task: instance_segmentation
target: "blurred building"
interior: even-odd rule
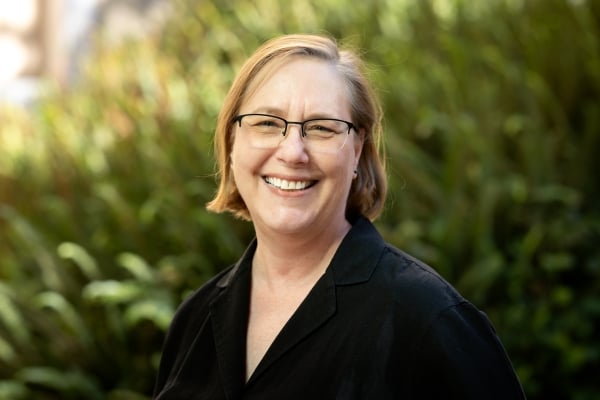
[[[51,80],[61,85],[67,84],[77,76],[79,60],[90,50],[90,34],[100,27],[109,27],[106,31],[109,39],[113,40],[132,35],[143,35],[158,28],[169,14],[169,0],[15,0],[0,2],[0,101],[26,105],[35,99],[43,82]]]

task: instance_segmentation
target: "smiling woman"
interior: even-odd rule
[[[352,52],[339,49],[332,38],[310,35],[290,35],[272,39],[256,51],[244,65],[227,95],[217,126],[215,143],[221,179],[218,193],[207,208],[217,212],[229,211],[252,222],[257,236],[239,261],[194,293],[178,310],[166,339],[155,390],[156,399],[434,399],[520,399],[525,396],[502,345],[488,319],[429,267],[385,242],[371,223],[381,211],[387,189],[380,146],[381,114],[376,97],[363,72],[362,61]]]

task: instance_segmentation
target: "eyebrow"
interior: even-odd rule
[[[268,114],[276,116],[281,116],[284,114],[283,110],[272,107],[260,107],[251,112],[254,113]]]

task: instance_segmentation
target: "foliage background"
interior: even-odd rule
[[[239,0],[207,1],[178,0],[174,17],[158,36],[124,43],[116,48],[103,45],[101,34],[79,82],[67,91],[52,90],[31,112],[4,107],[0,112],[0,399],[144,399],[150,396],[164,332],[176,307],[188,293],[238,257],[252,235],[251,226],[226,216],[209,214],[202,207],[215,191],[211,136],[221,102],[237,67],[263,41],[282,32],[326,32],[363,51],[383,101],[391,194],[385,213],[377,224],[387,240],[428,262],[491,317],[509,353],[530,399],[556,398],[589,399],[600,397],[600,346],[598,339],[600,310],[600,195],[598,182],[600,139],[600,3],[582,0],[540,0],[436,1],[378,0],[348,3],[340,0]]]

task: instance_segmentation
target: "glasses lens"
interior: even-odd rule
[[[285,121],[280,118],[274,116],[260,115],[246,115],[241,119],[242,127],[249,133],[253,145],[257,147],[264,148],[276,147],[283,138],[283,133],[286,125]]]
[[[334,152],[342,148],[347,139],[349,130],[350,128],[347,122],[332,119],[308,120],[304,126],[304,131],[307,141],[312,148],[317,151]]]

